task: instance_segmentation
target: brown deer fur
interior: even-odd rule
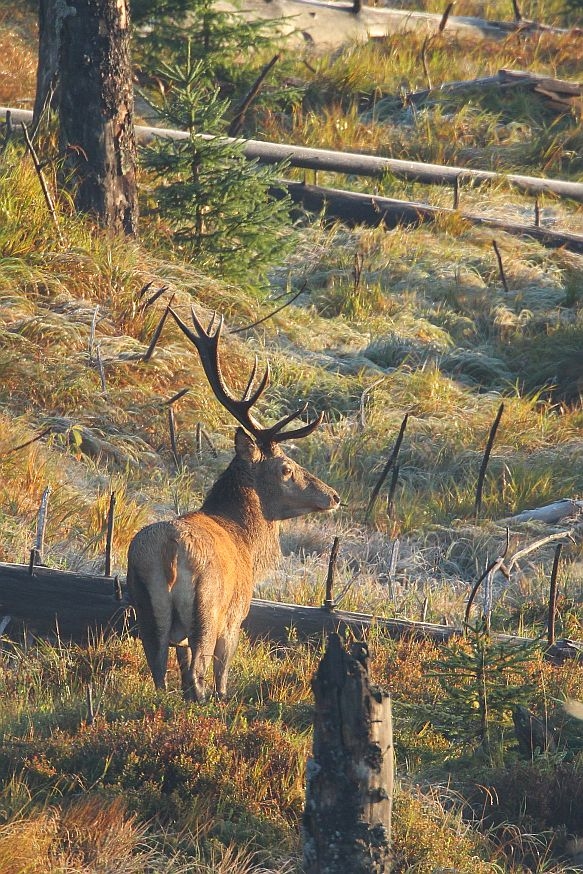
[[[280,554],[279,527],[282,520],[310,513],[335,509],[341,502],[336,492],[285,455],[277,442],[262,443],[257,433],[252,438],[240,427],[235,436],[235,458],[212,487],[200,510],[147,526],[136,535],[130,546],[128,558],[128,586],[136,611],[143,645],[156,688],[165,689],[169,646],[176,646],[184,697],[190,700],[203,701],[205,697],[205,676],[212,661],[216,694],[226,696],[229,665],[237,645],[241,624],[248,612],[254,586],[274,564]]]

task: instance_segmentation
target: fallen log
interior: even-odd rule
[[[39,638],[84,644],[101,636],[125,630],[137,635],[133,610],[126,599],[116,578],[70,572],[37,566],[31,576],[27,565],[0,563],[0,626],[3,636],[12,640],[20,640],[25,632]],[[357,640],[366,636],[372,628],[392,638],[412,637],[442,643],[464,633],[461,628],[403,619],[376,617],[370,614],[253,599],[250,611],[242,626],[252,639],[266,639],[285,644],[296,636],[303,639],[319,638],[331,632],[351,632]],[[559,641],[547,651],[553,658],[583,657],[583,642]],[[510,645],[524,643],[529,640],[518,635],[498,634],[494,638]]]
[[[280,33],[301,47],[308,47],[317,51],[329,51],[356,42],[361,42],[371,39],[381,39],[391,34],[418,32],[429,35],[438,34],[443,15],[439,13],[366,5],[356,0],[349,2],[326,2],[322,0],[247,0],[240,6],[231,0],[219,0],[220,8],[231,10],[249,20],[268,19],[276,24]],[[450,15],[447,20],[447,33],[462,38],[485,39],[505,39],[512,33],[535,34],[545,32],[562,34],[568,31],[523,19],[519,21],[490,21],[474,16],[462,16]]]
[[[551,104],[562,111],[575,106],[576,102],[580,103],[583,93],[583,84],[546,76],[528,71],[501,69],[495,75],[465,80],[446,82],[437,87],[413,92],[406,95],[406,102],[416,104],[422,103],[430,97],[442,94],[453,94],[478,91],[491,88],[504,90],[519,87],[537,93],[550,100]]]
[[[511,235],[529,237],[550,248],[563,248],[583,255],[583,235],[555,231],[538,226],[506,221],[443,207],[436,207],[418,202],[404,201],[294,182],[286,181],[285,186],[293,201],[309,211],[326,214],[330,218],[338,219],[350,225],[363,224],[374,226],[384,224],[388,229],[401,225],[415,226],[449,216],[456,216],[473,225],[506,232]]]
[[[506,184],[518,190],[535,196],[548,193],[567,199],[583,202],[583,183],[510,173],[505,174],[492,171],[420,162],[362,154],[251,140],[237,140],[226,137],[227,141],[243,143],[245,156],[250,160],[257,160],[261,163],[275,164],[287,161],[291,167],[375,178],[382,178],[388,174],[408,181],[439,185],[470,184]],[[146,145],[156,138],[176,140],[188,139],[188,132],[165,128],[138,125],[135,130],[139,145]],[[32,118],[32,111],[0,107],[0,119],[5,119],[8,111],[14,123],[29,123]],[[212,135],[200,134],[201,139],[212,139]]]
[[[565,518],[580,518],[583,512],[583,501],[571,499],[561,499],[550,504],[541,507],[526,509],[514,516],[506,520],[511,523],[533,521],[538,521],[553,525],[563,521]]]

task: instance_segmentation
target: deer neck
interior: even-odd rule
[[[203,512],[227,523],[229,529],[242,539],[250,551],[253,559],[255,576],[257,580],[275,565],[281,554],[279,538],[280,522],[267,520],[262,509],[260,498],[250,478],[245,476],[245,471],[241,470],[235,459],[214,484],[205,499],[201,508]]]

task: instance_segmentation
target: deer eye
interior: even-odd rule
[[[292,465],[286,464],[282,466],[281,472],[283,480],[287,480],[293,477],[293,470]]]

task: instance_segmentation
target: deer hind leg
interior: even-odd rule
[[[184,660],[184,671],[181,664],[182,683],[184,695],[187,700],[194,700],[199,703],[203,703],[206,699],[206,678],[216,645],[216,628],[207,628],[189,640],[191,655],[188,666]]]
[[[221,699],[227,699],[227,690],[228,672],[232,658],[236,650],[240,633],[240,628],[238,624],[236,627],[227,629],[218,637],[214,652],[214,662],[213,666],[215,689],[217,697]]]
[[[196,700],[192,680],[191,666],[192,660],[192,653],[190,647],[185,645],[176,645],[176,654],[181,676],[181,682],[184,698],[187,700]]]
[[[170,605],[162,601],[152,605],[152,599],[145,590],[142,594],[142,601],[140,606],[136,605],[136,611],[140,635],[147,662],[151,672],[156,690],[166,690],[166,677],[170,639],[171,616]]]
[[[170,621],[162,627],[158,622],[153,629],[141,620],[138,614],[142,643],[148,665],[150,669],[156,689],[165,691],[169,648]]]

